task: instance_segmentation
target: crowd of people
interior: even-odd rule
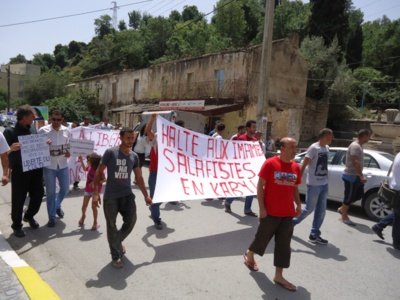
[[[314,213],[312,225],[308,239],[311,244],[328,245],[328,240],[320,236],[326,210],[328,191],[328,167],[329,147],[334,137],[331,129],[325,128],[320,131],[318,141],[310,145],[301,166],[294,161],[297,149],[297,141],[289,136],[274,141],[270,135],[264,142],[261,135],[256,129],[256,121],[250,120],[243,125],[238,126],[236,134],[231,137],[232,140],[259,143],[267,158],[260,168],[258,175],[257,194],[246,196],[244,203],[244,215],[251,217],[259,217],[260,221],[254,240],[244,254],[244,263],[251,271],[259,271],[254,254],[263,255],[270,240],[275,237],[274,263],[276,270],[274,279],[275,283],[290,291],[296,291],[296,286],[283,277],[283,270],[289,267],[291,252],[290,243],[293,233],[294,226],[298,226],[305,218]],[[98,209],[102,203],[106,222],[107,237],[111,255],[112,267],[123,268],[123,256],[126,251],[123,242],[135,226],[137,218],[136,212],[135,195],[132,191],[132,174],[150,210],[151,217],[157,230],[163,230],[160,213],[160,203],[151,203],[157,180],[158,161],[157,134],[153,129],[157,114],[152,114],[147,124],[142,125],[139,131],[126,127],[120,128],[119,133],[121,144],[106,150],[103,156],[93,153],[87,157],[87,164],[79,157],[83,168],[87,173],[87,181],[85,186],[81,217],[78,222],[78,226],[84,226],[87,209],[92,198],[93,224],[91,230],[98,230]],[[23,172],[19,136],[32,134],[31,125],[34,119],[32,107],[25,105],[18,109],[16,114],[17,120],[15,127],[8,127],[0,137],[0,156],[3,169],[2,184],[6,184],[11,180],[12,228],[15,236],[21,238],[25,236],[22,221],[27,222],[31,228],[38,229],[40,224],[34,219],[40,208],[45,188],[47,201],[48,227],[57,226],[57,218],[64,218],[62,202],[69,189],[70,182],[67,162],[71,154],[68,145],[71,134],[69,129],[64,125],[63,113],[57,108],[50,113],[49,124],[39,128],[38,133],[46,134],[50,155],[50,164],[45,167]],[[363,196],[363,187],[366,180],[363,174],[363,145],[368,142],[371,132],[366,129],[359,132],[356,140],[348,147],[345,170],[343,174],[344,190],[343,205],[338,209],[343,223],[350,226],[356,226],[349,218],[349,206]],[[394,208],[393,213],[371,228],[379,237],[383,238],[382,230],[389,224],[393,223],[393,247],[400,250],[400,205]],[[393,164],[390,185],[392,189],[400,191],[400,154],[397,154]],[[307,168],[306,180],[307,188],[304,208],[301,204],[298,187]],[[219,121],[209,135],[216,139],[225,138],[225,125]],[[150,159],[148,183],[149,191],[147,191],[141,169],[148,154]],[[224,199],[225,212],[231,213],[234,197]],[[252,211],[251,206],[255,195],[259,205],[259,215]],[[106,118],[100,125],[100,129],[113,129]],[[116,223],[118,213],[122,216],[123,224],[119,229]],[[90,119],[85,119],[79,126],[90,126]],[[29,202],[27,210],[22,209],[29,193]],[[175,121],[176,125],[184,127],[183,121]],[[277,155],[267,155],[277,150]],[[105,182],[104,195],[100,197]],[[57,193],[56,182],[60,186]]]

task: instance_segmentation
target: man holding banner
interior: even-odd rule
[[[301,174],[299,165],[293,159],[296,153],[296,140],[286,137],[281,140],[281,154],[265,161],[259,173],[259,178],[257,186],[257,194],[260,210],[260,223],[254,240],[244,255],[244,263],[251,271],[258,271],[258,267],[254,258],[254,253],[263,256],[267,246],[272,237],[275,236],[274,264],[276,268],[275,275],[273,281],[277,284],[290,291],[296,291],[296,287],[283,277],[283,268],[288,268],[290,264],[290,259],[291,253],[290,242],[292,237],[294,225],[291,219],[295,216],[299,216],[301,212],[301,204],[298,190],[298,186],[301,182]]]
[[[93,205],[100,204],[99,200],[100,184],[103,172],[107,167],[107,178],[104,196],[104,212],[106,220],[107,232],[107,237],[111,253],[113,268],[123,268],[122,256],[125,254],[125,249],[122,243],[132,230],[137,220],[136,211],[135,196],[132,192],[131,183],[131,172],[134,171],[136,182],[144,197],[146,204],[150,205],[152,201],[147,192],[139,165],[138,156],[132,150],[135,134],[132,128],[125,127],[120,130],[120,135],[121,145],[107,149],[104,154],[95,176],[94,180]],[[122,214],[123,223],[120,229],[117,228],[116,221],[118,213]]]
[[[25,105],[18,108],[16,114],[17,118],[17,122],[14,128],[9,127],[4,131],[4,135],[11,149],[9,153],[9,161],[11,172],[11,195],[12,209],[11,207],[12,228],[16,237],[24,237],[25,233],[22,227],[22,220],[27,221],[32,229],[37,229],[39,225],[34,218],[40,208],[44,192],[42,178],[43,180],[43,168],[38,168],[23,172],[23,168],[21,152],[21,145],[17,136],[31,135],[31,125],[35,117],[31,106]],[[24,217],[22,218],[24,205],[28,192],[30,197],[28,208],[25,213]]]
[[[47,226],[53,228],[56,224],[56,215],[63,219],[64,213],[61,207],[61,204],[69,190],[69,176],[68,159],[70,155],[69,147],[70,133],[68,128],[62,125],[63,119],[63,115],[61,111],[57,109],[54,109],[51,114],[51,124],[44,126],[39,129],[39,133],[43,133],[47,134],[48,142],[50,150],[50,165],[44,168],[43,174],[46,187],[47,199],[47,207],[49,220]],[[60,188],[58,195],[56,192],[56,180],[58,180]]]

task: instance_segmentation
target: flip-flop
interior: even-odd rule
[[[297,287],[292,284],[288,282],[282,283],[284,282],[275,281],[274,279],[274,283],[291,292],[293,292],[297,291]]]
[[[254,262],[250,262],[247,257],[246,252],[243,256],[244,260],[244,263],[246,267],[252,271],[256,271],[255,272],[259,271],[259,269],[255,261]]]

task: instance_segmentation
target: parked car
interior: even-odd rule
[[[394,155],[385,152],[365,149],[364,152],[364,166],[363,173],[367,180],[364,187],[364,198],[354,204],[361,205],[368,217],[374,220],[379,220],[387,215],[392,211],[377,197],[377,192],[383,180],[387,177],[387,173],[394,159]],[[330,147],[330,150],[328,160],[328,176],[329,184],[328,199],[341,202],[343,201],[344,193],[344,186],[342,176],[345,166],[347,148],[341,147]],[[306,186],[306,181],[307,167],[302,177],[302,183],[299,188],[300,194],[305,194],[307,189]],[[307,152],[303,152],[295,156],[295,161],[301,164]]]

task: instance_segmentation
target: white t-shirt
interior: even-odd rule
[[[10,147],[9,147],[7,142],[3,134],[3,133],[0,132],[0,154],[2,154],[10,150]]]
[[[310,160],[310,162],[308,166],[308,170],[307,177],[306,181],[308,185],[317,186],[328,184],[328,162],[329,146],[321,146],[319,142],[315,142],[308,149],[306,155]]]
[[[396,155],[392,168],[392,176],[390,182],[390,186],[391,188],[396,190],[400,190],[400,152]]]

